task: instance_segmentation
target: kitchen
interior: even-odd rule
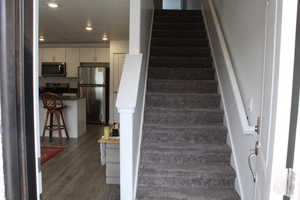
[[[68,198],[70,192],[78,192],[78,199],[85,199],[82,193],[73,189],[61,187],[60,182],[65,182],[77,187],[80,182],[92,181],[90,188],[96,185],[104,190],[94,191],[94,195],[113,196],[118,196],[119,190],[119,165],[103,162],[100,158],[100,150],[98,142],[104,134],[104,126],[112,129],[112,124],[118,125],[119,119],[115,104],[125,56],[128,52],[128,39],[129,1],[125,0],[121,2],[105,0],[106,1],[94,0],[87,4],[79,0],[71,1],[44,1],[40,3],[39,72],[40,108],[40,124],[42,167],[43,196],[47,199],[74,199],[74,196]],[[104,144],[112,148],[113,155],[110,159],[114,159],[118,162],[119,154],[118,140],[115,136],[113,144]],[[80,180],[67,173],[62,175],[68,167],[71,172],[83,173]],[[88,172],[92,169],[97,172],[96,178],[89,178]],[[112,155],[109,148],[101,154]],[[84,156],[78,156],[85,150]],[[102,166],[101,162],[107,164]],[[82,14],[77,15],[78,11]]]

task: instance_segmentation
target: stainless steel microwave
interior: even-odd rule
[[[42,76],[45,77],[65,77],[66,75],[66,63],[58,63],[50,62],[52,63],[47,62],[43,62],[41,67],[42,72]]]

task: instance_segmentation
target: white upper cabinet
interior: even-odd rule
[[[80,62],[109,62],[109,48],[80,48]]]
[[[96,62],[97,58],[96,60],[96,53],[95,48],[80,48],[80,62]]]
[[[96,62],[109,62],[109,48],[96,48]]]
[[[66,49],[64,48],[45,48],[43,49],[42,62],[66,62]]]
[[[41,66],[42,62],[65,62],[66,64],[67,73],[67,77],[78,77],[78,67],[80,64],[80,62],[86,62],[90,63],[99,62],[109,62],[109,48],[40,48],[39,50],[40,73],[39,73],[41,76]]]
[[[79,48],[66,48],[66,61],[67,77],[78,77],[78,66],[80,65],[80,61],[79,58],[80,52]]]
[[[66,62],[66,49],[64,48],[55,48],[55,52],[54,56],[55,54],[54,61],[57,62]]]

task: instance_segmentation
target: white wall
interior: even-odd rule
[[[214,23],[214,19],[209,6],[207,3],[204,3],[203,9],[205,13],[205,17],[207,21],[207,25],[209,32],[210,41],[212,46],[213,46],[212,51],[215,62],[215,67],[217,71],[220,90],[222,94],[222,101],[223,101],[226,119],[226,124],[229,132],[227,140],[232,150],[232,155],[231,164],[235,169],[237,173],[237,181],[235,187],[237,191],[238,191],[242,198],[246,196],[248,197],[242,200],[252,200],[251,198],[253,195],[254,189],[254,185],[251,178],[251,174],[248,166],[247,159],[250,152],[250,148],[253,148],[254,142],[254,137],[244,135],[243,131],[242,122],[240,117],[239,112],[234,95],[234,90],[231,85],[230,76],[227,70],[225,56],[223,55],[221,43],[218,37],[217,31]]]
[[[197,9],[201,9],[202,1],[203,0],[186,0],[186,9],[190,10]]]
[[[264,12],[263,5],[256,0],[249,2],[242,0],[229,0],[225,2],[217,0],[209,2],[214,2],[221,28],[223,28],[224,38],[227,45],[233,66],[234,73],[238,83],[239,88],[244,104],[249,107],[249,99],[253,99],[253,105],[252,112],[247,110],[250,122],[253,126],[256,122],[256,118],[260,115],[260,106],[262,82],[263,57],[264,49]],[[222,99],[225,106],[226,121],[229,133],[228,142],[232,149],[233,154],[231,163],[236,170],[238,178],[236,184],[236,188],[244,200],[253,200],[254,194],[254,184],[248,164],[248,157],[251,151],[254,147],[255,137],[251,135],[245,135],[241,119],[239,115],[239,109],[236,104],[235,94],[237,91],[233,88],[231,74],[229,73],[225,55],[219,38],[217,32],[215,21],[208,2],[204,2],[204,12],[206,16],[211,45],[213,46],[213,52],[220,85],[220,90],[223,94]]]
[[[256,123],[256,119],[260,114],[260,104],[262,80],[262,72],[264,61],[265,17],[265,1],[257,0],[248,1],[246,0],[215,0],[214,2],[217,12],[231,55],[232,61],[242,96],[251,125]]]

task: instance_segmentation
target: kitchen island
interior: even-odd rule
[[[81,97],[65,96],[63,98],[63,102],[66,107],[63,111],[63,113],[69,135],[71,139],[77,139],[82,135],[86,133],[86,98]],[[43,132],[46,115],[47,110],[43,107],[43,103],[41,99],[40,102],[40,133],[42,136]],[[59,135],[57,131],[53,133],[53,137],[58,137]],[[46,134],[47,138],[49,136],[49,132],[47,131],[46,130]],[[64,133],[64,131],[62,131],[63,133],[63,137],[66,137]]]

